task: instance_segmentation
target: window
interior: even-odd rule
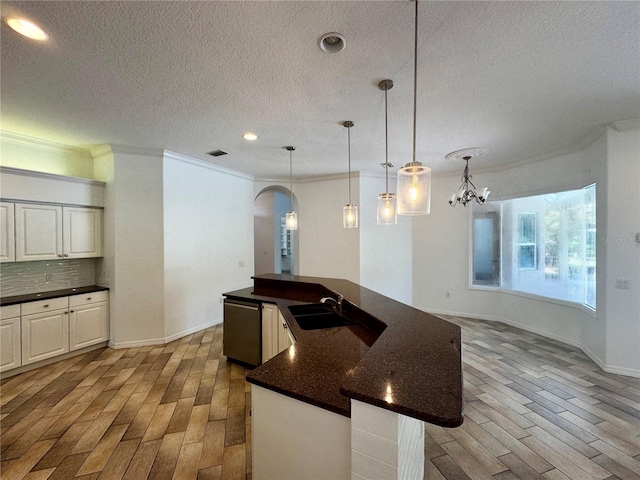
[[[472,285],[491,286],[585,304],[595,309],[596,235],[595,198],[595,184],[583,189],[486,203],[482,206],[473,205],[472,210]]]
[[[518,213],[518,268],[522,270],[532,270],[536,269],[536,213]]]

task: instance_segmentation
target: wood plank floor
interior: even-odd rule
[[[251,479],[251,389],[244,379],[245,369],[227,361],[221,352],[223,330],[218,325],[163,346],[116,350],[102,349],[2,380],[0,391],[0,478],[5,479],[214,479]],[[425,425],[425,479],[450,479],[640,479],[640,380],[604,373],[578,349],[498,323],[454,317],[444,317],[462,326],[464,343],[465,423],[455,430]]]

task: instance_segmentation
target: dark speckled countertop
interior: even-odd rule
[[[249,382],[349,417],[351,398],[440,426],[455,427],[463,423],[461,343],[460,328],[456,325],[360,286],[347,280],[286,275],[269,274],[253,277],[255,286],[223,294],[229,298],[274,303],[278,305],[296,340],[296,344],[247,374]],[[335,296],[335,291],[344,296],[343,315],[358,323],[353,326],[302,331],[287,307],[293,304],[318,302],[322,296]]]
[[[99,286],[87,286],[83,287],[79,287],[45,292],[36,292],[27,294],[11,296],[0,298],[0,306],[4,306],[17,304],[62,297],[108,290],[110,288]]]

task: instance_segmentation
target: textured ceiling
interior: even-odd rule
[[[414,3],[409,1],[266,1],[262,2],[172,1],[50,1],[16,2],[2,0],[2,17],[19,13],[42,25],[51,38],[46,44],[26,40],[1,24],[1,129],[79,147],[103,143],[163,148],[262,177],[288,176],[288,153],[281,147],[295,144],[294,176],[320,175],[347,171],[347,134],[340,122],[352,119],[352,169],[379,172],[384,158],[384,95],[376,85],[386,77],[396,84],[389,92],[389,158],[396,166],[411,161],[412,133]],[[467,147],[489,148],[489,154],[478,159],[475,168],[490,168],[574,149],[606,123],[640,116],[640,2],[589,2],[541,1],[485,2],[425,1],[420,3],[417,141],[417,158],[437,171],[460,170],[461,165],[443,159],[448,152]],[[322,33],[337,31],[346,36],[347,48],[339,54],[329,55],[317,48]],[[245,131],[254,131],[260,138],[251,144],[240,137]],[[204,152],[220,148],[230,155],[213,159]]]

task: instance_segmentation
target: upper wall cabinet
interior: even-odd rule
[[[63,207],[63,249],[65,258],[77,258],[98,257],[102,256],[102,209],[79,207]]]
[[[15,261],[48,260],[62,258],[79,258],[98,257],[102,256],[102,210],[94,208],[33,204],[27,204],[15,203]]]
[[[14,204],[9,202],[0,202],[0,262],[13,262],[15,261],[14,220]]]

